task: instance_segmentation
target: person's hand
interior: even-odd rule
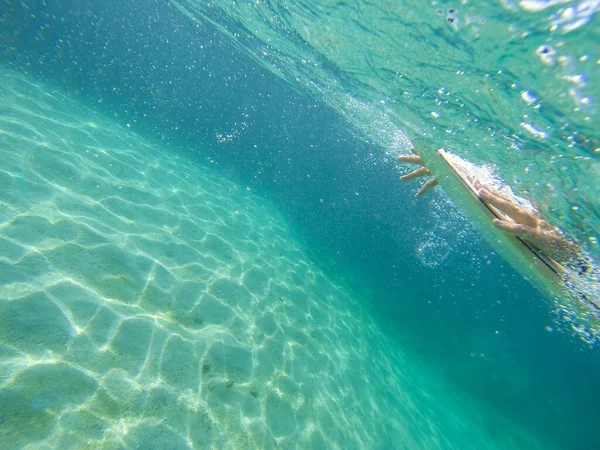
[[[544,220],[537,211],[532,211],[519,205],[501,194],[490,186],[483,185],[472,177],[467,176],[468,180],[474,187],[479,198],[487,204],[492,206],[499,217],[492,220],[495,226],[510,234],[518,237],[532,245],[557,262],[566,262],[580,255],[579,248],[564,235],[561,231]],[[398,160],[404,163],[415,164],[421,167],[399,178],[403,181],[409,181],[420,177],[431,176],[431,173],[416,150],[412,148],[413,155],[398,155]],[[421,197],[438,184],[437,180],[432,177],[416,192],[416,197]]]
[[[493,225],[531,244],[553,259],[558,262],[565,262],[579,255],[579,250],[577,246],[566,238],[559,229],[551,225],[541,217],[537,211],[533,212],[522,207],[503,196],[492,188],[473,180],[474,186],[478,193],[478,197],[487,204],[492,205],[499,213],[500,218],[493,219]]]
[[[398,156],[398,160],[405,163],[421,165],[422,167],[417,169],[406,175],[400,177],[400,180],[404,181],[408,181],[425,176],[431,176],[431,173],[424,163],[420,156],[418,154],[415,148],[410,148],[414,155],[402,155]],[[425,182],[415,195],[417,198],[422,196],[438,184],[437,180],[435,178],[431,177],[432,178]]]

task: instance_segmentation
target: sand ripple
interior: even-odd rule
[[[330,281],[305,255],[272,205],[183,155],[161,151],[127,129],[115,125],[56,90],[3,69],[0,86],[0,316],[0,448],[185,448],[299,448],[322,449],[375,448],[443,448],[467,430],[475,449],[493,445],[473,410],[462,406],[408,362],[394,343],[387,339],[351,293]],[[506,449],[522,436],[501,436]]]

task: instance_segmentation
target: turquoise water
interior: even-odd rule
[[[415,188],[396,179],[408,170],[395,162],[411,145],[444,147],[477,164],[491,164],[519,195],[531,198],[593,258],[598,259],[599,142],[597,109],[599,60],[597,2],[308,2],[146,1],[132,4],[55,1],[37,5],[6,0],[0,3],[0,177],[0,447],[5,448],[582,448],[595,448],[600,408],[600,357],[595,339],[597,320],[592,312],[541,294],[501,259],[439,187],[427,199],[413,199]]]
[[[2,281],[0,313],[0,343],[2,351],[2,384],[0,388],[1,447],[91,448],[339,448],[444,447],[458,441],[468,429],[469,441],[460,448],[513,447],[548,448],[548,444],[536,439],[487,408],[464,402],[434,375],[410,361],[396,341],[385,336],[367,307],[347,288],[334,282],[306,256],[273,205],[209,168],[172,151],[166,151],[84,107],[64,93],[6,69],[1,73],[3,102],[2,133],[2,197]],[[500,437],[489,436],[486,421],[501,425],[511,431]]]

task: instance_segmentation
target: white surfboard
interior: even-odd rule
[[[497,227],[493,223],[494,218],[502,219],[505,215],[502,211],[480,199],[471,180],[477,179],[477,173],[473,171],[478,167],[444,149],[439,149],[435,152],[419,152],[426,165],[442,187],[463,212],[475,225],[482,233],[484,237],[498,253],[502,257],[535,286],[543,292],[553,298],[565,293],[564,278],[565,268],[534,245]]]

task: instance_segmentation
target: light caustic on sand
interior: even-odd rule
[[[306,258],[273,208],[258,197],[173,153],[162,153],[129,131],[108,122],[61,94],[10,72],[1,72],[0,160],[0,447],[45,445],[54,448],[102,447],[165,448],[266,448],[296,445],[300,448],[384,448],[388,445],[436,447],[469,429],[472,448],[489,448],[494,442],[479,425],[475,409],[453,403],[442,388],[435,388],[380,331],[373,320],[347,291],[331,282]],[[500,447],[514,438],[508,434]]]

